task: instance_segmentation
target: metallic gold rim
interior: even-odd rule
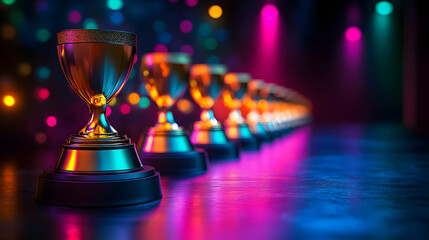
[[[111,30],[86,29],[85,29],[68,29],[57,33],[57,44],[74,43],[81,43],[92,42],[109,43],[114,44],[125,45],[136,46],[137,42],[137,35],[133,33],[121,31]]]
[[[191,57],[188,53],[175,52],[163,53],[156,52],[152,53],[148,53],[143,56],[143,58],[147,64],[148,63],[152,62],[153,63],[161,62],[165,62],[181,64],[190,64],[191,62]]]

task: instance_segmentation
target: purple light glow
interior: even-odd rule
[[[73,10],[69,12],[68,17],[69,21],[72,23],[78,23],[80,22],[82,18],[81,13],[77,10]]]
[[[50,127],[54,127],[57,123],[57,121],[55,117],[53,116],[49,116],[46,120],[46,124]]]
[[[192,46],[188,45],[183,45],[181,48],[181,52],[187,53],[191,55],[194,53],[194,50]]]
[[[191,21],[187,20],[183,20],[180,24],[180,30],[184,33],[188,33],[192,31],[193,27],[193,25]]]
[[[197,5],[198,1],[199,0],[186,0],[186,4],[190,7],[193,7]]]
[[[124,103],[120,105],[120,110],[121,114],[126,115],[130,113],[131,109],[130,105],[126,103]]]
[[[345,38],[349,41],[354,42],[360,40],[362,36],[361,30],[358,27],[352,26],[348,28],[347,28],[345,32]]]
[[[167,46],[166,46],[162,44],[157,44],[154,49],[155,52],[168,52]]]

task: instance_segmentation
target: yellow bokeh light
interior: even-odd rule
[[[31,74],[32,68],[30,64],[25,62],[18,64],[18,71],[19,75],[23,76],[26,77],[24,76],[29,76]]]
[[[14,38],[16,34],[15,28],[11,25],[10,24],[7,24],[3,25],[3,26],[1,30],[2,35],[5,39],[9,39],[9,40]]]
[[[128,96],[128,100],[130,104],[134,105],[138,104],[139,100],[140,100],[140,96],[137,93],[133,92],[132,94],[131,92]]]
[[[16,102],[14,97],[10,95],[6,95],[5,97],[4,95],[3,102],[7,107],[11,107],[15,105],[15,101]]]
[[[215,19],[217,19],[221,17],[223,12],[221,7],[217,5],[214,5],[209,8],[208,12],[210,16],[211,17]]]

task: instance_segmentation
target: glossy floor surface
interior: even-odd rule
[[[34,203],[36,179],[43,169],[54,165],[60,148],[49,151],[39,151],[33,154],[22,152],[16,154],[4,152],[0,164],[0,239],[192,239],[354,239],[427,239],[429,232],[429,140],[409,135],[400,125],[390,124],[370,125],[308,126],[297,130],[270,144],[264,145],[261,151],[242,153],[239,160],[211,163],[210,169],[206,174],[192,177],[174,178],[162,177],[163,199],[156,203],[129,207],[101,209],[79,209],[56,207]]]

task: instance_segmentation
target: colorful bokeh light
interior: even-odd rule
[[[211,24],[205,23],[201,23],[198,28],[198,33],[203,36],[209,36],[211,34],[212,30],[211,26],[209,25]]]
[[[15,0],[2,0],[2,2],[6,5],[11,5],[16,2],[15,1]]]
[[[209,8],[208,12],[210,16],[211,17],[215,19],[217,19],[221,17],[223,13],[223,12],[222,8],[218,5],[214,5]]]
[[[44,141],[45,143],[47,139],[47,135],[46,134],[42,132],[39,132],[35,134],[35,141],[40,144],[44,143]]]
[[[112,10],[118,10],[122,8],[123,6],[123,1],[121,0],[107,0],[107,7],[111,9]]]
[[[46,123],[49,127],[54,127],[57,123],[57,119],[53,116],[49,116],[48,118],[47,116]]]
[[[205,39],[203,43],[204,47],[208,50],[214,50],[216,49],[218,45],[217,41],[213,38],[210,37],[210,38]]]
[[[126,103],[124,103],[120,105],[120,110],[121,114],[126,115],[130,113],[131,109],[130,105]]]
[[[85,20],[84,19],[83,26],[86,29],[98,29],[98,25],[96,21],[94,19],[90,18],[89,18]]]
[[[39,88],[37,91],[37,97],[42,100],[48,99],[50,94],[49,90],[45,88]]]
[[[155,52],[168,52],[168,50],[167,46],[166,46],[163,44],[157,44],[154,49]]]
[[[352,27],[348,27],[345,32],[345,38],[349,41],[354,42],[360,40],[362,36],[362,32],[361,31],[358,27],[354,26],[350,26]]]
[[[186,53],[190,54],[191,56],[194,52],[194,50],[192,46],[190,45],[184,45],[182,46],[180,51]]]
[[[110,106],[107,106],[106,111],[106,116],[110,116],[112,112],[112,110]]]
[[[36,35],[38,40],[41,42],[45,42],[49,40],[50,36],[50,34],[49,30],[45,29],[46,28],[42,28],[38,30]]]
[[[3,102],[6,107],[12,107],[14,106],[16,102],[15,98],[11,95],[7,95],[3,97]]]
[[[189,7],[193,7],[197,5],[198,4],[198,0],[187,0],[185,1],[186,3]]]
[[[40,79],[45,80],[49,78],[51,73],[50,72],[49,68],[44,66],[37,68],[37,77]]]
[[[15,29],[12,25],[8,24],[6,24],[2,26],[1,33],[3,38],[10,40],[14,38],[16,34],[16,30]]]
[[[163,44],[169,44],[171,42],[172,38],[171,34],[167,32],[162,32],[164,33],[160,33],[158,36],[158,41]]]
[[[220,61],[219,57],[215,55],[212,55],[208,57],[207,60],[207,64],[216,64],[220,63]]]
[[[110,106],[115,106],[117,102],[117,101],[116,97],[112,99],[108,104]]]
[[[162,21],[160,20],[158,20],[154,22],[153,27],[154,31],[158,33],[164,32],[166,28],[166,24]]]
[[[32,68],[30,64],[25,62],[18,64],[18,74],[25,77],[30,75],[32,70]]]
[[[138,93],[132,92],[134,93],[130,93],[128,96],[128,100],[131,105],[135,105],[139,103],[140,97]]]
[[[82,18],[82,17],[81,13],[77,10],[73,10],[69,12],[68,17],[68,18],[71,23],[75,23],[75,24],[80,22]]]
[[[185,99],[180,99],[177,103],[177,108],[183,113],[187,114],[191,113],[193,109],[193,105],[192,104],[189,100]]]
[[[261,14],[263,19],[267,21],[274,21],[278,18],[279,12],[278,14],[278,10],[276,6],[272,4],[266,4],[261,10]]]
[[[375,9],[378,14],[383,15],[388,15],[392,13],[394,8],[392,3],[391,3],[387,1],[380,1],[375,5]]]
[[[150,100],[146,97],[141,97],[138,104],[140,108],[144,109],[148,107],[149,107],[150,103]]]
[[[183,20],[180,24],[180,30],[184,33],[188,33],[192,31],[193,27],[193,25],[191,21],[187,20]]]
[[[110,19],[112,23],[116,25],[120,25],[123,22],[124,18],[123,14],[121,12],[117,11],[110,13]]]

